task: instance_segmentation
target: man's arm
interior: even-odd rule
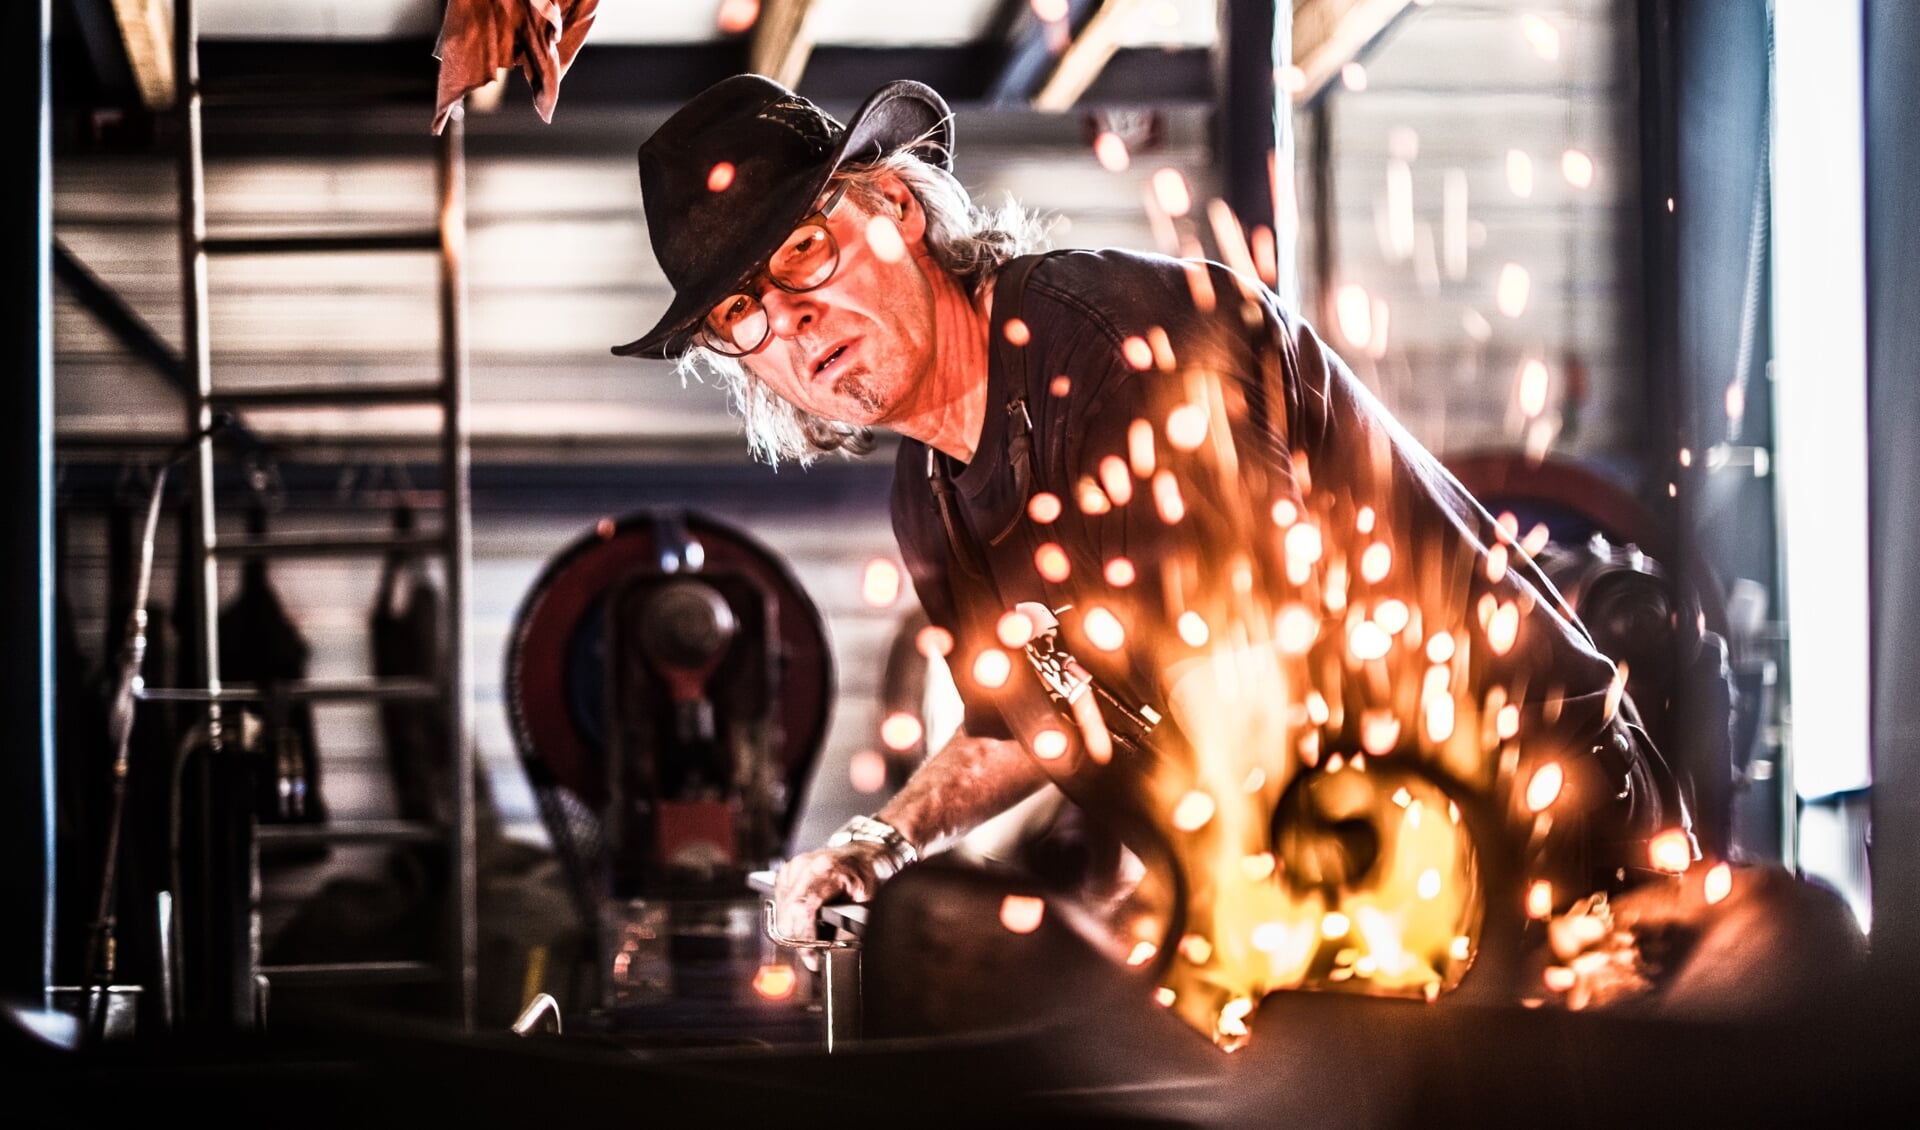
[[[970,737],[960,732],[919,768],[901,789],[874,817],[896,829],[918,852],[963,833],[1035,792],[1048,780],[1045,772],[1017,741]],[[823,848],[797,856],[781,867],[775,879],[774,916],[777,931],[789,938],[810,939],[815,936],[815,919],[820,906],[843,896],[855,902],[869,901],[875,889],[898,869],[891,852],[885,845],[858,840],[840,846]]]

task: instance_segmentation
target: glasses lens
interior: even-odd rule
[[[830,278],[837,266],[838,250],[836,241],[824,225],[808,221],[795,230],[769,260],[767,274],[780,288],[793,292],[811,290],[822,285]]]
[[[728,297],[714,307],[703,324],[703,335],[708,346],[722,353],[737,356],[753,352],[767,339],[769,326],[766,310],[758,299],[749,294],[736,294]]]

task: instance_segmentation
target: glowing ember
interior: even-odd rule
[[[1070,576],[1071,566],[1068,556],[1063,548],[1056,543],[1048,542],[1041,545],[1035,552],[1035,566],[1041,577],[1052,583],[1063,583]]]
[[[617,531],[616,523],[610,518],[603,517],[596,522],[595,529],[596,536],[604,540],[612,538]]]
[[[1132,562],[1127,557],[1116,557],[1109,560],[1104,567],[1103,575],[1108,584],[1117,588],[1123,588],[1132,584],[1136,578],[1136,571]]]
[[[1098,469],[1100,481],[1113,506],[1125,506],[1132,498],[1132,482],[1126,461],[1115,455],[1109,455],[1102,459]]]
[[[1176,477],[1169,471],[1161,468],[1152,479],[1152,493],[1157,511],[1162,521],[1169,525],[1177,524],[1185,516],[1185,505]]]
[[[1125,644],[1125,630],[1118,618],[1110,611],[1100,606],[1094,606],[1088,610],[1082,621],[1082,629],[1095,648],[1107,652],[1117,652]]]
[[[1579,149],[1568,149],[1562,154],[1561,167],[1563,176],[1570,185],[1577,188],[1586,188],[1591,186],[1595,178],[1595,164],[1589,155]]]
[[[890,559],[876,558],[868,562],[863,573],[862,586],[862,595],[867,604],[874,607],[886,607],[892,605],[900,595],[901,585],[901,575],[899,567]]]
[[[1112,507],[1111,502],[1097,481],[1088,476],[1084,476],[1075,483],[1076,502],[1082,513],[1092,516],[1108,513]]]
[[[1555,992],[1564,993],[1572,989],[1577,981],[1577,975],[1573,969],[1563,966],[1550,966],[1543,970],[1543,982],[1547,988]]]
[[[1152,367],[1154,363],[1154,355],[1151,347],[1143,337],[1131,336],[1122,341],[1121,350],[1124,360],[1134,369],[1144,371]]]
[[[1676,874],[1686,871],[1692,864],[1692,847],[1687,835],[1682,829],[1672,828],[1658,833],[1649,842],[1648,849],[1650,864],[1657,869]]]
[[[1044,917],[1045,904],[1043,899],[1031,896],[1008,895],[1003,898],[1000,915],[1001,924],[1010,932],[1017,934],[1030,934],[1039,927]]]
[[[1029,518],[1039,524],[1049,524],[1058,519],[1063,511],[1062,502],[1058,496],[1050,492],[1038,492],[1030,500],[1027,510]]]
[[[1152,189],[1161,208],[1171,217],[1185,216],[1190,210],[1192,202],[1190,192],[1183,176],[1177,169],[1164,167],[1154,173],[1152,179]]]
[[[1025,646],[1034,636],[1036,627],[1032,619],[1024,612],[1013,610],[1001,616],[996,625],[996,634],[1001,643],[1008,648],[1017,649]]]
[[[1275,502],[1270,512],[1272,519],[1277,526],[1283,528],[1291,526],[1298,519],[1298,509],[1290,499],[1282,499]]]
[[[1551,539],[1551,529],[1544,523],[1537,523],[1529,531],[1525,538],[1521,543],[1522,550],[1530,557],[1538,555]]]
[[[784,1000],[791,997],[797,985],[797,975],[791,966],[784,964],[767,964],[759,967],[752,980],[752,987],[757,994],[766,1000]]]
[[[1151,423],[1143,419],[1136,419],[1130,423],[1128,431],[1128,456],[1129,464],[1135,476],[1144,479],[1151,477],[1155,469],[1154,432]]]
[[[1315,726],[1324,726],[1331,717],[1330,708],[1324,696],[1317,690],[1312,690],[1307,693],[1305,704],[1308,716]]]
[[[1518,404],[1523,415],[1529,418],[1540,416],[1546,406],[1549,378],[1549,374],[1545,364],[1537,359],[1529,359],[1523,364],[1518,377],[1517,388]]]
[[[1241,857],[1241,870],[1246,879],[1251,882],[1260,882],[1273,874],[1276,868],[1276,858],[1268,851]]]
[[[916,650],[924,657],[930,660],[943,658],[950,654],[953,646],[953,637],[946,629],[930,625],[920,629],[916,634],[915,641]]]
[[[1525,802],[1530,811],[1539,813],[1551,806],[1560,794],[1564,781],[1564,771],[1557,762],[1547,762],[1538,768],[1530,779],[1525,792]]]
[[[1138,966],[1143,965],[1152,959],[1158,952],[1158,948],[1152,942],[1142,941],[1135,944],[1129,953],[1126,961],[1129,966]]]
[[[1156,1003],[1163,1007],[1171,1007],[1176,1001],[1176,993],[1170,988],[1163,986],[1156,988],[1154,996]]]
[[[1490,582],[1497,583],[1503,579],[1506,573],[1508,565],[1508,552],[1505,544],[1497,544],[1489,550],[1486,568],[1486,574]]]
[[[1430,741],[1437,745],[1446,741],[1453,734],[1455,723],[1455,706],[1453,698],[1444,694],[1426,697],[1424,704],[1424,717],[1427,735]]]
[[[1207,938],[1199,934],[1190,933],[1183,936],[1179,943],[1179,953],[1188,961],[1196,965],[1205,964],[1213,954],[1213,947]]]
[[[1030,329],[1024,321],[1016,316],[1008,319],[1004,325],[1003,332],[1008,342],[1016,346],[1024,346],[1030,341],[1031,337]]]
[[[1368,546],[1361,556],[1360,573],[1363,579],[1370,583],[1377,583],[1384,579],[1390,570],[1392,557],[1390,548],[1384,543],[1377,542]]]
[[[1391,646],[1391,637],[1371,620],[1361,620],[1354,624],[1348,635],[1349,650],[1354,658],[1363,662],[1381,659],[1387,654]]]
[[[1501,739],[1511,739],[1519,732],[1520,714],[1518,704],[1509,703],[1500,709],[1496,716],[1496,732]]]
[[[725,191],[733,182],[735,174],[735,168],[731,162],[722,161],[717,163],[710,169],[707,183],[709,191],[716,193]]]
[[[1357,284],[1346,284],[1337,289],[1335,302],[1336,320],[1347,342],[1357,348],[1366,348],[1373,338],[1372,317],[1373,303],[1365,288]]]
[[[1519,264],[1509,262],[1504,265],[1499,273],[1496,291],[1496,305],[1500,312],[1508,318],[1517,318],[1526,310],[1530,286],[1530,276],[1527,270]]]
[[[1346,914],[1336,911],[1324,914],[1319,925],[1322,936],[1332,939],[1336,939],[1346,936],[1351,928],[1351,920]]]
[[[1440,631],[1433,634],[1427,641],[1425,650],[1427,658],[1435,664],[1443,664],[1452,658],[1455,650],[1455,642],[1450,632]]]
[[[1177,630],[1182,640],[1192,647],[1200,647],[1205,645],[1210,637],[1210,631],[1204,618],[1194,611],[1189,610],[1181,615],[1177,622]]]
[[[1172,815],[1172,823],[1181,831],[1192,832],[1204,826],[1213,818],[1216,808],[1215,800],[1204,791],[1195,790],[1187,793],[1176,806]]]
[[[1430,868],[1421,872],[1416,883],[1416,895],[1423,900],[1432,900],[1438,896],[1442,887],[1442,878],[1438,869]]]
[[[1119,135],[1110,131],[1103,131],[1095,138],[1094,151],[1097,160],[1107,171],[1116,173],[1124,171],[1130,166],[1130,155],[1125,142]]]
[[[1530,885],[1526,897],[1526,911],[1529,917],[1536,919],[1546,919],[1551,915],[1553,896],[1551,884],[1545,880],[1536,880]]]
[[[1308,522],[1300,522],[1288,528],[1284,540],[1285,551],[1290,561],[1296,560],[1309,565],[1320,560],[1323,550],[1322,537],[1318,527]]]
[[[1355,520],[1355,529],[1362,534],[1371,534],[1376,524],[1377,518],[1376,513],[1371,506],[1363,506],[1358,510]]]
[[[924,732],[921,720],[910,712],[898,711],[887,716],[880,725],[880,734],[883,744],[894,751],[906,751],[916,745],[922,738]]]
[[[716,14],[716,22],[720,31],[729,34],[743,33],[754,25],[760,13],[760,0],[723,0]]]
[[[1400,720],[1389,710],[1370,710],[1363,714],[1361,722],[1361,745],[1367,752],[1379,756],[1389,753],[1397,746],[1401,730]],[[1352,765],[1356,769],[1364,769],[1364,762],[1357,754]]]
[[[1047,727],[1034,735],[1032,743],[1033,752],[1037,757],[1048,760],[1056,759],[1066,754],[1069,744],[1067,736],[1063,731]]]
[[[1732,884],[1732,873],[1729,863],[1721,862],[1708,869],[1703,879],[1703,892],[1706,903],[1712,905],[1724,900],[1731,892]]]
[[[1390,634],[1398,634],[1409,625],[1410,613],[1406,604],[1396,599],[1389,599],[1381,602],[1374,610],[1373,620],[1384,631]]]
[[[871,749],[864,749],[853,753],[848,764],[850,785],[859,793],[868,794],[879,792],[887,784],[888,766],[884,756]]]
[[[994,647],[981,651],[975,658],[972,671],[975,681],[985,688],[996,689],[1004,685],[1011,672],[1011,662],[1007,653]]]
[[[1471,956],[1471,938],[1461,935],[1454,938],[1450,944],[1449,953],[1454,960],[1464,962]]]
[[[1176,450],[1186,452],[1194,451],[1204,442],[1207,430],[1207,414],[1203,407],[1192,404],[1182,404],[1169,413],[1166,426],[1168,443]]]
[[[1318,634],[1318,620],[1309,610],[1299,604],[1290,604],[1282,610],[1276,618],[1275,635],[1282,652],[1293,655],[1304,654],[1311,646]]]
[[[1053,378],[1049,385],[1049,394],[1057,398],[1065,398],[1071,390],[1071,379],[1063,374]]]
[[[1505,655],[1512,647],[1517,636],[1519,621],[1518,608],[1512,601],[1499,603],[1488,623],[1486,629],[1489,645],[1497,655]]]

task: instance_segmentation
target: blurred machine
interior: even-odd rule
[[[600,924],[597,1000],[612,1021],[678,1026],[723,1024],[729,1007],[794,999],[797,973],[764,977],[756,899],[746,878],[782,856],[795,819],[797,802],[824,739],[834,674],[823,619],[783,561],[750,537],[708,517],[684,512],[640,512],[602,521],[552,559],[523,600],[507,643],[504,694],[517,748],[583,920]]]

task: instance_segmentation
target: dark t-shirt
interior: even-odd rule
[[[1613,791],[1601,841],[1640,841],[1661,827],[1661,794],[1674,794],[1657,754],[1624,736],[1615,671],[1516,541],[1386,410],[1308,325],[1280,309],[1269,292],[1216,265],[1113,250],[1056,252],[1037,262],[1015,304],[996,291],[986,418],[975,458],[964,467],[912,440],[900,445],[891,507],[898,544],[929,619],[955,635],[954,669],[972,734],[1009,737],[1000,699],[969,677],[971,656],[993,644],[994,621],[1021,601],[1037,601],[1057,611],[1068,648],[1119,697],[1164,711],[1168,665],[1213,653],[1226,640],[1282,650],[1299,675],[1289,686],[1318,688],[1313,727],[1321,754],[1385,745],[1415,748],[1471,789],[1492,790],[1517,767],[1555,758],[1584,766],[1587,785]],[[1480,726],[1479,740],[1435,740],[1427,726],[1439,667],[1459,727]],[[930,466],[950,479],[966,546],[950,539],[930,483]],[[1123,629],[1125,645],[1105,651],[1085,631],[1098,608]],[[1058,518],[1036,521],[1029,503],[1044,492],[1060,502]],[[992,579],[977,586],[960,575],[973,562]]]

